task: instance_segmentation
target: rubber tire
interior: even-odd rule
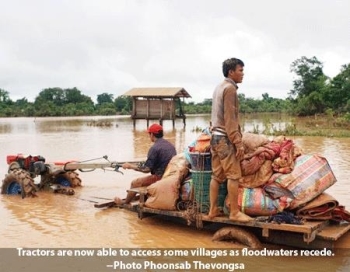
[[[56,178],[54,182],[54,184],[59,184],[63,186],[69,186],[73,188],[76,187],[81,186],[82,181],[81,180],[79,177],[79,174],[73,171],[68,171],[68,172],[61,174],[59,174]]]
[[[21,194],[22,198],[30,196],[36,196],[35,192],[36,193],[38,189],[35,185],[33,180],[28,172],[22,169],[15,169],[6,175],[2,183],[1,192],[1,194],[10,194],[17,195]]]
[[[257,249],[262,248],[262,246],[258,238],[253,234],[248,231],[243,229],[239,227],[233,226],[235,227],[224,227],[215,232],[213,236],[213,241],[237,241],[242,244],[251,248],[253,248]]]
[[[21,168],[18,162],[14,161],[15,162],[10,163],[8,169],[8,173],[10,173],[14,170],[17,169],[21,169]]]

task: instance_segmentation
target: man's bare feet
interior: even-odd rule
[[[239,211],[239,212],[235,213],[237,214],[231,214],[230,212],[229,219],[236,222],[248,222],[253,220],[254,219],[245,214]]]
[[[115,202],[117,206],[123,206],[121,205],[125,204],[125,200],[120,199],[119,197],[115,197],[114,199],[114,203]]]
[[[218,207],[214,207],[212,208],[211,208],[208,214],[208,217],[211,219],[215,218],[213,217],[218,217],[223,215],[223,213]]]

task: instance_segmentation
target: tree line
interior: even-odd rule
[[[75,88],[61,89],[63,88],[48,88],[41,91],[35,99],[34,102],[30,102],[25,98],[19,99],[15,101],[11,100],[7,91],[0,89],[0,117],[32,117],[61,116],[82,116],[103,115],[130,114],[132,107],[132,102],[131,97],[120,96],[115,99],[113,94],[104,93],[97,95],[97,103],[94,103],[91,97],[83,94],[79,89]]]
[[[350,64],[345,64],[342,66],[339,74],[332,78],[325,75],[323,71],[323,63],[315,57],[309,58],[303,56],[292,63],[290,67],[290,72],[294,74],[293,89],[288,91],[289,96],[285,99],[271,98],[267,92],[263,94],[261,99],[248,98],[243,94],[239,94],[240,110],[242,113],[265,112],[283,112],[300,116],[305,116],[317,114],[333,114],[345,116],[350,121]],[[131,97],[121,96],[114,98],[114,94],[104,93],[97,95],[97,103],[94,103],[91,97],[83,94],[82,91],[75,88],[64,89],[60,88],[48,88],[41,91],[33,102],[29,102],[25,97],[14,101],[10,98],[9,92],[0,88],[0,117],[21,117],[68,116],[99,115],[113,115],[117,114],[126,115],[130,115],[132,108],[132,101]],[[183,106],[185,113],[189,114],[202,113],[210,113],[212,100],[208,98],[199,103],[190,102],[188,103],[184,102]]]

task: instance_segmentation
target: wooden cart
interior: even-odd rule
[[[276,244],[308,249],[315,248],[327,248],[332,249],[336,248],[336,241],[350,230],[350,224],[346,222],[336,224],[329,220],[317,221],[306,221],[303,225],[281,224],[265,222],[259,220],[261,217],[256,218],[256,220],[246,223],[234,222],[225,217],[216,217],[212,219],[202,213],[197,212],[195,206],[188,206],[186,210],[174,211],[164,210],[149,208],[144,205],[147,192],[146,187],[135,188],[130,190],[139,194],[139,200],[121,207],[137,213],[140,219],[153,215],[162,215],[177,218],[185,222],[189,225],[193,225],[199,229],[208,224],[217,224],[218,228],[231,227],[234,231],[236,227],[244,229],[246,235],[256,236],[260,241],[268,243]],[[95,207],[101,208],[114,206],[114,202],[96,204]]]

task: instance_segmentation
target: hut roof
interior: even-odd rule
[[[191,96],[184,88],[180,87],[151,87],[147,88],[134,88],[124,93],[125,96],[142,97],[180,97],[191,98]]]

